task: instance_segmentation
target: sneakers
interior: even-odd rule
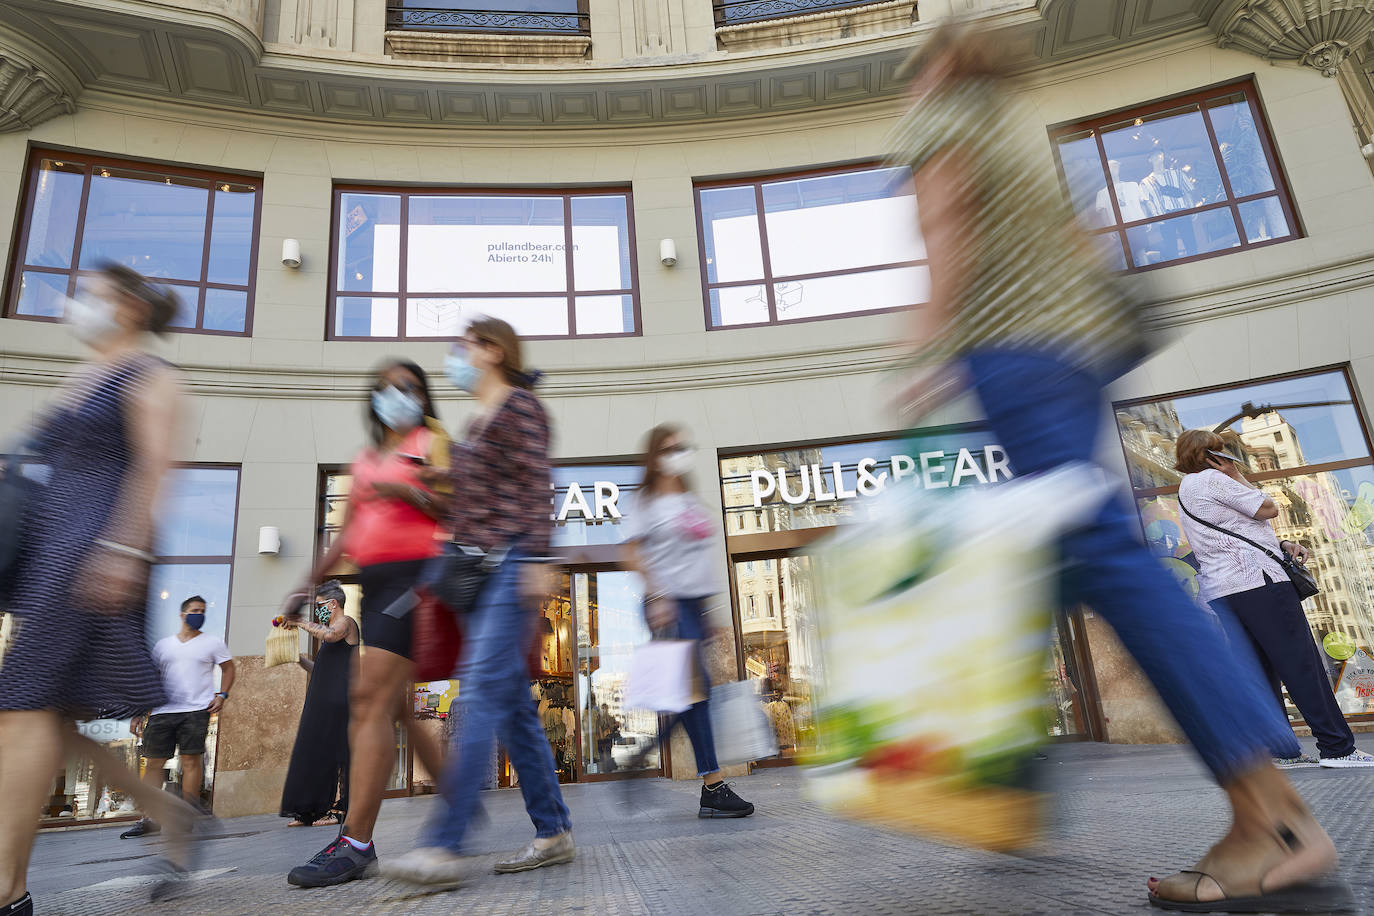
[[[33,907],[31,894],[26,892],[24,896],[6,905],[0,907],[0,916],[32,916],[33,912]]]
[[[366,850],[359,851],[341,834],[305,865],[293,868],[287,877],[288,883],[300,887],[321,887],[337,885],[353,880],[375,876],[378,872],[378,861],[374,845],[370,843]]]
[[[568,863],[574,859],[576,850],[574,845],[572,831],[568,829],[541,846],[539,840],[532,841],[522,851],[511,858],[497,863],[494,869],[496,873],[516,873],[551,865]]]
[[[1284,770],[1300,768],[1315,767],[1320,765],[1319,760],[1311,755],[1305,754],[1300,754],[1299,756],[1282,758],[1278,757],[1273,758],[1273,764],[1276,768]]]
[[[461,885],[467,858],[442,847],[422,847],[411,851],[394,860],[388,860],[383,872],[385,876],[418,885],[453,888]]]
[[[1328,768],[1343,768],[1374,767],[1374,756],[1356,749],[1349,754],[1342,757],[1330,758],[1324,757],[1320,759],[1320,766]]]
[[[755,810],[753,805],[740,798],[733,790],[729,783],[722,781],[712,786],[702,786],[698,818],[739,818],[751,816]]]
[[[161,832],[161,828],[157,822],[149,818],[145,817],[139,820],[134,826],[120,834],[120,839],[133,838],[155,835]]]

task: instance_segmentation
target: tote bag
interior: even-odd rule
[[[623,698],[624,705],[631,709],[645,709],[663,713],[681,713],[705,698],[704,687],[701,683],[696,658],[697,645],[695,640],[677,639],[655,639],[636,647],[632,656]]]
[[[754,679],[719,684],[711,688],[709,709],[717,762],[722,765],[741,764],[777,755],[779,751],[777,734],[763,706]]]

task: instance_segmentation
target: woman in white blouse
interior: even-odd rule
[[[1239,457],[1228,451],[1224,439],[1215,432],[1197,429],[1184,431],[1176,440],[1176,469],[1186,474],[1180,485],[1181,525],[1201,568],[1198,578],[1202,598],[1209,602],[1224,601],[1244,628],[1281,706],[1283,685],[1317,740],[1321,767],[1374,767],[1374,757],[1357,749],[1351,732],[1337,704],[1321,658],[1296,591],[1281,565],[1265,552],[1231,534],[1249,539],[1277,554],[1281,549],[1300,563],[1306,563],[1308,551],[1294,541],[1279,541],[1269,521],[1280,514],[1276,502],[1244,477]],[[1275,748],[1276,764],[1289,767],[1317,764],[1312,758]]]

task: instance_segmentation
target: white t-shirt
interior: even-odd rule
[[[641,492],[625,516],[626,539],[635,543],[653,586],[676,598],[704,598],[724,592],[724,583],[715,550],[719,526],[692,496],[686,493],[669,493],[650,498]]]
[[[1144,219],[1149,215],[1147,211],[1148,202],[1145,194],[1138,183],[1133,181],[1119,181],[1114,184],[1123,222],[1131,222]],[[1095,204],[1106,224],[1115,223],[1107,188],[1103,188],[1098,192]]]
[[[232,658],[224,642],[218,637],[203,632],[183,643],[175,634],[159,640],[154,646],[153,657],[161,669],[164,689],[168,698],[168,703],[153,710],[153,714],[178,713],[203,710],[209,707],[215,695],[215,667]]]
[[[1285,582],[1289,578],[1279,564],[1251,545],[1199,524],[1182,511],[1180,517],[1183,531],[1200,565],[1198,580],[1201,596],[1206,601],[1264,586],[1264,573],[1274,582]],[[1268,521],[1255,519],[1253,515],[1268,496],[1261,490],[1248,487],[1217,470],[1210,468],[1198,473],[1186,475],[1180,484],[1179,497],[1193,515],[1229,531],[1237,533],[1269,549],[1277,556],[1281,551],[1278,539]]]

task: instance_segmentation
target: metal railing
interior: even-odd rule
[[[714,0],[716,26],[742,24],[816,13],[830,10],[869,5],[882,0]]]
[[[496,33],[589,34],[589,14],[583,11],[513,11],[446,8],[426,8],[404,7],[394,3],[388,3],[385,26],[390,30],[438,31]]]

